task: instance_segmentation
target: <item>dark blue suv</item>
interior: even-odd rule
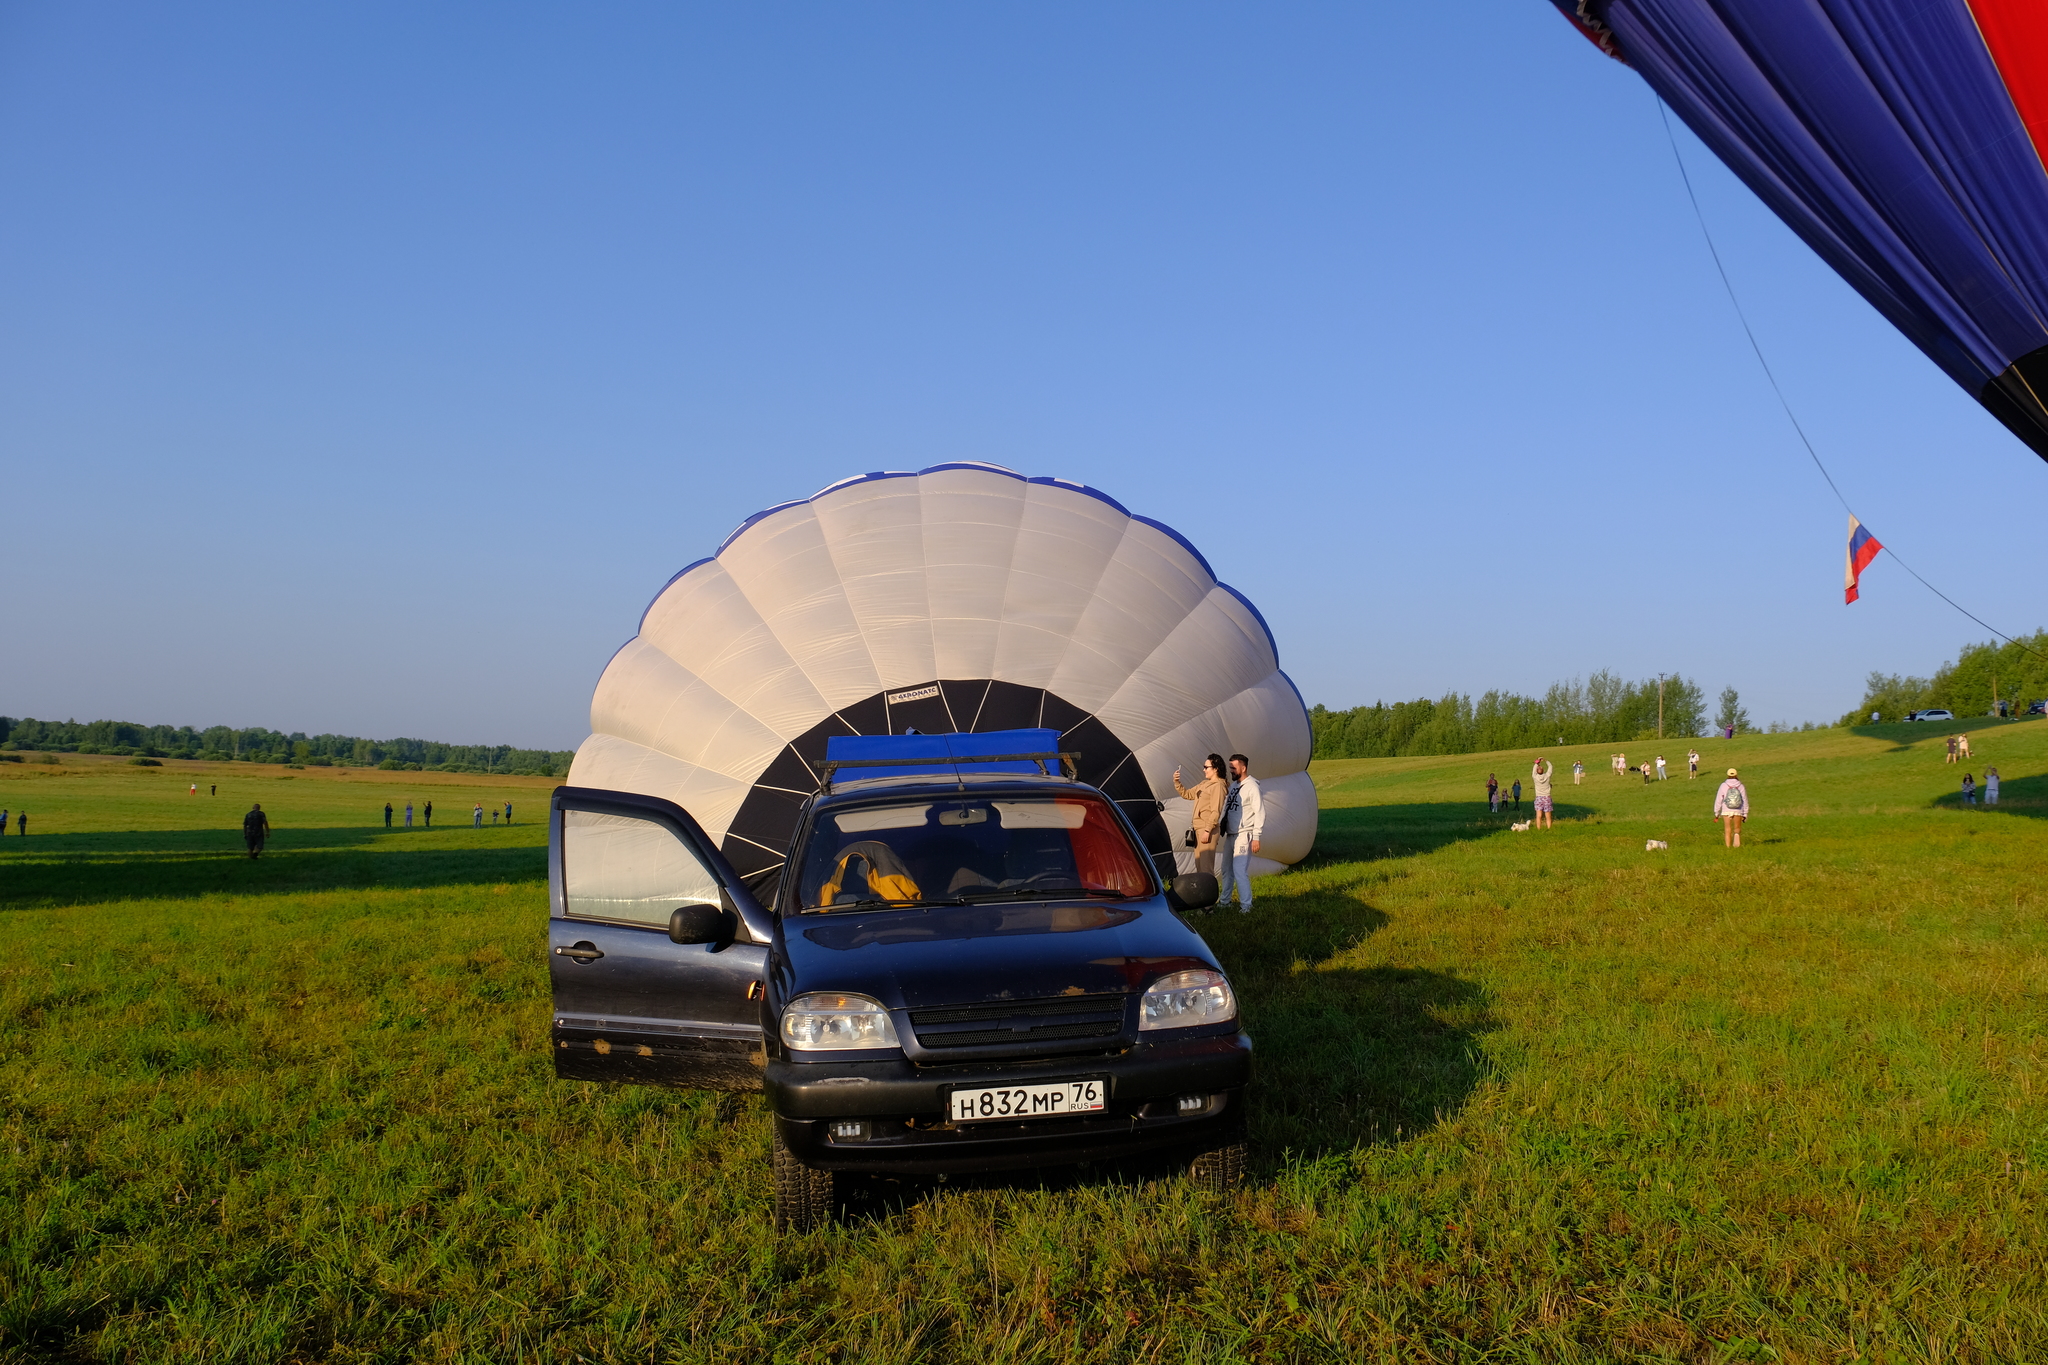
[[[780,873],[748,887],[680,806],[651,796],[564,786],[553,797],[550,860],[553,1044],[558,1077],[766,1092],[773,1111],[776,1224],[800,1232],[830,1219],[837,1173],[918,1174],[1013,1169],[1180,1148],[1197,1185],[1220,1193],[1240,1179],[1246,1155],[1242,1103],[1252,1052],[1228,981],[1205,943],[1176,912],[1214,904],[1213,877],[1162,878],[1125,814],[1097,789],[1077,781],[1053,731],[834,739]]]

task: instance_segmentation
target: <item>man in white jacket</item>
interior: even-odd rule
[[[1249,862],[1252,855],[1260,851],[1264,816],[1259,782],[1248,773],[1248,758],[1242,754],[1232,754],[1229,761],[1231,784],[1222,819],[1223,845],[1218,862],[1219,906],[1229,904],[1235,887],[1241,913],[1249,913],[1252,908]]]

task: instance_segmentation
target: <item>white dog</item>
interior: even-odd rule
[[[1512,824],[1510,828],[1512,832],[1524,832],[1530,829],[1533,821],[1525,821],[1518,823]]]
[[[1646,841],[1646,851],[1658,851],[1663,850],[1668,851],[1669,846],[1667,841],[1651,839]]]

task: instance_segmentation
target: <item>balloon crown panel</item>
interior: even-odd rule
[[[1266,823],[1255,871],[1276,871],[1308,854],[1316,829],[1308,718],[1261,615],[1241,594],[1221,583],[1187,538],[1084,485],[965,463],[853,478],[748,518],[715,554],[677,573],[648,606],[637,635],[614,656],[595,689],[589,736],[572,765],[571,783],[665,796],[690,810],[744,876],[778,869],[832,736],[1054,728],[1080,757],[1080,776],[1120,802],[1156,856],[1179,855],[1188,807],[1173,790],[1176,767],[1192,785],[1207,754],[1244,752],[1265,793]]]

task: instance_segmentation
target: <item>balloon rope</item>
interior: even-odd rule
[[[1855,518],[1855,512],[1829,473],[1795,414],[1763,352],[1736,293],[1710,232],[1671,126],[1668,108],[1660,96],[1656,95],[1657,105],[1677,167],[1705,241],[1731,303],[1754,353],[1787,418],[1819,472],[1848,514]],[[2047,657],[2031,647],[1992,627],[1943,593],[1904,561],[1890,545],[1881,547],[1893,560],[1937,597],[1993,635],[2038,657]]]

